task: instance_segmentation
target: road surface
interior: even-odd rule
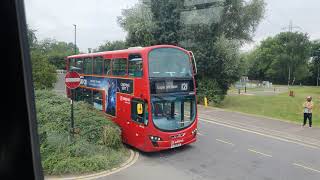
[[[300,180],[304,179],[309,180],[320,180],[320,147],[310,145],[284,139],[269,134],[257,133],[253,130],[249,130],[218,123],[215,121],[207,120],[199,122],[199,130],[198,141],[194,144],[179,148],[157,153],[141,153],[138,161],[132,166],[122,171],[107,177],[99,179],[107,180],[111,179],[120,180],[145,180],[143,179],[161,180],[165,179],[169,180],[173,179],[182,180],[211,180],[215,179],[222,180],[247,180],[252,179],[273,180]]]

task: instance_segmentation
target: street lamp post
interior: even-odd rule
[[[76,42],[76,24],[73,24],[74,28],[74,53],[77,54],[77,50],[76,47],[77,49]]]

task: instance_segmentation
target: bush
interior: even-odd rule
[[[120,128],[111,121],[106,119],[106,118],[101,112],[96,110],[91,106],[83,102],[75,102],[74,107],[75,128],[79,131],[72,140],[69,135],[70,127],[70,105],[68,99],[57,95],[50,91],[44,90],[37,90],[35,94],[36,96],[36,105],[38,124],[38,130],[40,138],[40,149],[43,167],[46,174],[54,174],[56,175],[70,173],[76,174],[96,171],[110,169],[122,162],[123,162],[128,155],[128,151],[122,145],[120,134]]]
[[[31,52],[32,72],[34,85],[35,89],[51,89],[54,87],[54,83],[57,81],[56,68],[54,65],[50,64],[46,56],[36,50],[31,51]]]
[[[221,103],[225,96],[222,89],[219,86],[217,82],[213,79],[201,79],[197,81],[198,86],[197,89],[198,103],[203,103],[204,99],[204,97],[207,97],[208,101],[208,103],[212,103],[210,102],[217,104]]]

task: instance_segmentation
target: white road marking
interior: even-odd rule
[[[218,139],[216,139],[216,141],[224,143],[230,145],[234,146],[234,144],[230,142],[224,140]]]
[[[247,132],[259,135],[266,137],[275,139],[286,142],[297,144],[302,146],[311,148],[316,149],[320,149],[319,147],[314,146],[298,142],[293,141],[283,138],[270,135],[265,134],[258,132],[250,130],[237,127],[230,125],[225,124],[216,122],[212,120],[210,121],[211,120],[206,120],[199,118],[200,121],[208,122],[209,123],[216,124],[218,125],[227,127],[239,130],[246,132]]]
[[[310,167],[305,166],[297,163],[293,163],[293,165],[304,168],[305,169],[315,172],[320,173],[320,171],[312,168]]]
[[[269,157],[272,157],[272,155],[266,154],[252,149],[248,149],[248,151],[258,154]]]

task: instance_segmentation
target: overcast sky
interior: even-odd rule
[[[77,24],[77,44],[83,52],[87,52],[88,48],[95,48],[107,40],[124,40],[126,34],[117,23],[117,16],[121,16],[121,9],[132,7],[139,0],[25,0],[27,18],[27,22],[32,28],[37,30],[37,36],[40,40],[46,38],[52,38],[63,41],[70,42],[74,42],[74,29],[73,24]],[[243,47],[244,50],[249,50],[260,41],[269,36],[272,36],[284,30],[283,27],[288,27],[290,20],[292,20],[294,26],[298,26],[302,29],[293,29],[306,32],[310,35],[311,39],[320,39],[320,0],[264,0],[267,4],[265,18],[260,24],[254,36],[254,42]]]

